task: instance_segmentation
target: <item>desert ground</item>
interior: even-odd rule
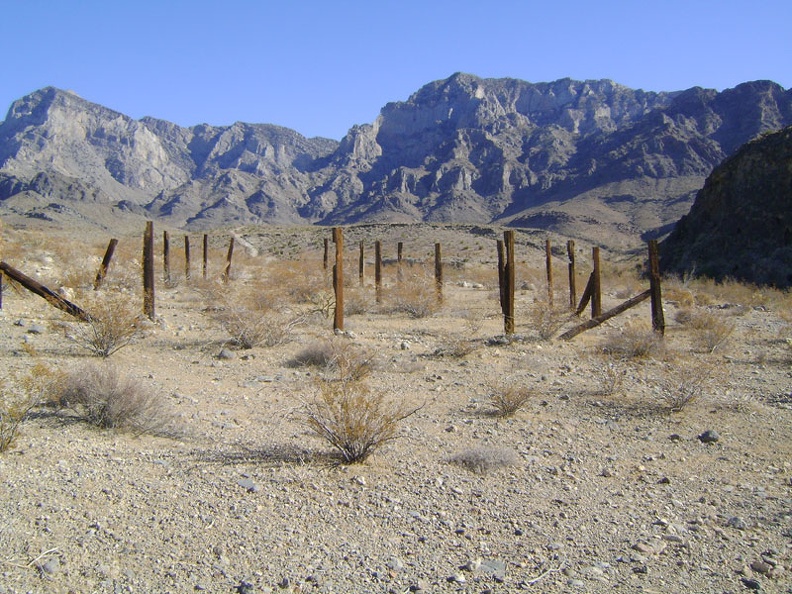
[[[80,322],[6,278],[0,312],[0,410],[7,425],[23,405],[16,439],[0,456],[0,593],[47,592],[320,592],[349,593],[456,592],[792,592],[792,298],[782,291],[695,279],[664,279],[665,336],[652,333],[648,301],[568,341],[558,336],[590,315],[570,315],[564,238],[555,238],[553,302],[547,296],[543,233],[517,233],[516,333],[506,338],[498,297],[495,241],[501,231],[479,227],[395,226],[345,229],[345,331],[333,332],[332,283],[322,260],[322,243],[330,229],[238,229],[229,280],[221,280],[230,233],[213,232],[206,280],[201,273],[199,235],[193,235],[192,276],[186,279],[181,235],[171,234],[171,278],[166,280],[157,237],[155,320],[141,320],[141,237],[123,235],[102,288],[92,287],[109,235],[3,228],[1,259],[95,315],[94,323]],[[311,423],[333,386],[346,386],[361,402],[378,403],[390,417],[395,433],[360,463],[348,464]],[[646,289],[642,254],[603,254],[602,300],[605,311]],[[96,388],[109,377],[115,392],[138,396],[140,406],[121,413],[116,427],[100,428],[74,390]],[[108,358],[93,353],[90,330],[106,315],[112,328],[133,328]],[[442,302],[437,301],[432,275],[434,242],[443,246]],[[374,285],[373,243],[382,240],[385,262],[379,303]],[[591,269],[590,245],[578,245],[578,298]],[[511,416],[499,415],[496,404],[517,394],[520,406]],[[365,242],[364,286],[358,279],[358,242]],[[397,241],[404,242],[405,261],[399,276],[395,262]]]

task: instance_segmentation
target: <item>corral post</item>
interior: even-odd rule
[[[577,300],[576,291],[576,281],[575,258],[575,244],[574,240],[569,240],[567,243],[567,251],[569,262],[568,267],[569,289],[569,299],[570,309],[574,311],[576,307]]]
[[[600,251],[599,247],[594,247],[592,250],[593,270],[592,275],[591,312],[591,318],[597,318],[602,314],[601,295],[601,281],[600,258]]]
[[[324,237],[323,243],[324,247],[323,264],[323,269],[327,271],[329,259],[329,239]]]
[[[0,276],[4,274],[27,289],[45,299],[52,305],[83,321],[89,321],[92,319],[90,315],[74,304],[65,299],[53,291],[0,260]]]
[[[0,271],[0,310],[2,310],[3,292],[4,287],[3,285],[3,281],[4,275],[2,271]]]
[[[403,242],[399,241],[397,245],[397,281],[400,282],[403,280]]]
[[[651,297],[652,327],[654,331],[662,335],[664,334],[665,324],[662,304],[661,281],[659,265],[658,248],[657,240],[650,240],[648,245],[649,257],[649,274]]]
[[[435,285],[438,301],[442,303],[443,297],[443,273],[441,249],[441,243],[435,243]]]
[[[208,275],[208,250],[209,252],[208,243],[208,234],[203,234],[203,242],[202,265],[202,276],[205,281]]]
[[[170,284],[171,280],[170,267],[170,250],[169,235],[168,231],[163,231],[163,269],[164,279],[167,284]]]
[[[118,239],[112,238],[109,243],[97,274],[94,283],[94,290],[98,290],[101,286],[105,278],[116,247],[118,243]]]
[[[514,230],[508,230],[504,232],[505,259],[504,272],[505,288],[504,299],[505,303],[504,308],[504,330],[506,335],[510,335],[514,334],[515,328],[514,308],[515,290],[515,272],[514,249]]]
[[[359,283],[361,287],[364,285],[364,241],[360,239],[359,246],[359,262],[358,269]]]
[[[143,303],[143,313],[153,322],[155,318],[155,295],[154,272],[154,250],[153,227],[153,221],[147,221],[144,235],[143,248],[143,286],[144,290]]]
[[[344,321],[343,271],[343,230],[338,226],[333,229],[333,241],[335,244],[335,263],[333,267],[333,284],[335,295],[334,331],[343,331]]]
[[[502,314],[506,314],[506,297],[505,299],[506,291],[505,265],[504,240],[497,240],[496,244],[497,248],[498,268],[499,294],[500,305]]]
[[[231,267],[232,258],[234,249],[234,244],[235,242],[234,237],[231,237],[227,254],[226,263],[222,276],[223,282],[227,283],[230,279]]]
[[[185,235],[184,238],[185,264],[185,279],[189,280],[191,277],[191,268],[190,247],[190,243],[189,236]]]
[[[552,309],[554,296],[553,293],[553,280],[552,263],[551,240],[547,237],[545,246],[546,258],[546,274],[547,282],[548,304]]]
[[[381,243],[378,239],[375,243],[375,299],[377,303],[381,303],[382,274],[382,264]]]

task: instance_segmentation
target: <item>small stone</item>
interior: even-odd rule
[[[719,435],[716,431],[712,430],[707,430],[698,436],[698,439],[703,443],[714,443],[719,441]]]
[[[235,358],[236,356],[234,352],[229,349],[225,348],[224,348],[218,353],[217,358],[223,360],[230,360]]]
[[[746,522],[741,518],[735,516],[730,518],[729,518],[727,522],[727,526],[740,530],[746,530],[747,526]]]
[[[59,557],[53,557],[49,559],[44,563],[40,567],[41,571],[49,575],[52,575],[58,572],[60,568],[60,561]]]
[[[30,334],[39,335],[44,333],[45,331],[45,327],[39,324],[34,324],[28,329],[28,333]]]
[[[386,564],[387,567],[393,571],[400,571],[404,569],[404,565],[403,561],[399,558],[394,556],[390,558]]]
[[[447,580],[450,583],[458,583],[462,584],[466,583],[466,579],[464,575],[462,574],[455,574],[448,577]]]
[[[673,442],[678,442],[682,440],[681,436],[678,434],[672,434],[669,436],[669,440]]]
[[[249,478],[244,478],[237,481],[238,485],[246,490],[247,492],[254,493],[259,491],[259,488],[253,480]]]
[[[767,574],[773,569],[772,565],[763,560],[755,560],[750,564],[750,568],[754,571],[761,574]]]
[[[743,577],[741,580],[742,583],[746,588],[757,591],[761,589],[761,583],[757,580]]]

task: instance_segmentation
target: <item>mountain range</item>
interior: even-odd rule
[[[714,168],[752,138],[792,124],[792,92],[770,81],[747,82],[722,92],[698,87],[676,92],[651,92],[631,89],[609,80],[530,82],[513,79],[485,79],[459,72],[446,79],[426,84],[405,101],[387,103],[373,123],[353,126],[343,139],[307,138],[290,129],[270,124],[238,123],[228,126],[197,125],[185,128],[150,116],[138,120],[50,86],[14,101],[0,127],[0,217],[20,226],[33,219],[60,225],[89,225],[108,229],[152,218],[174,228],[197,231],[225,226],[318,224],[330,225],[383,222],[477,223],[544,229],[618,249],[631,249],[647,238],[665,235],[690,208],[694,197]]]

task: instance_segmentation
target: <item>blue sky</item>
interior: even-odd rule
[[[203,123],[226,126],[236,121],[280,124],[306,135],[340,139],[352,125],[372,122],[386,102],[405,100],[424,84],[461,71],[484,77],[510,77],[540,83],[567,77],[581,80],[607,78],[633,88],[670,91],[700,86],[722,90],[750,80],[771,79],[788,89],[792,84],[792,0],[602,0],[598,1],[468,0],[222,0],[0,0],[0,119],[14,100],[45,86],[60,87],[135,118],[149,115],[187,126]]]

